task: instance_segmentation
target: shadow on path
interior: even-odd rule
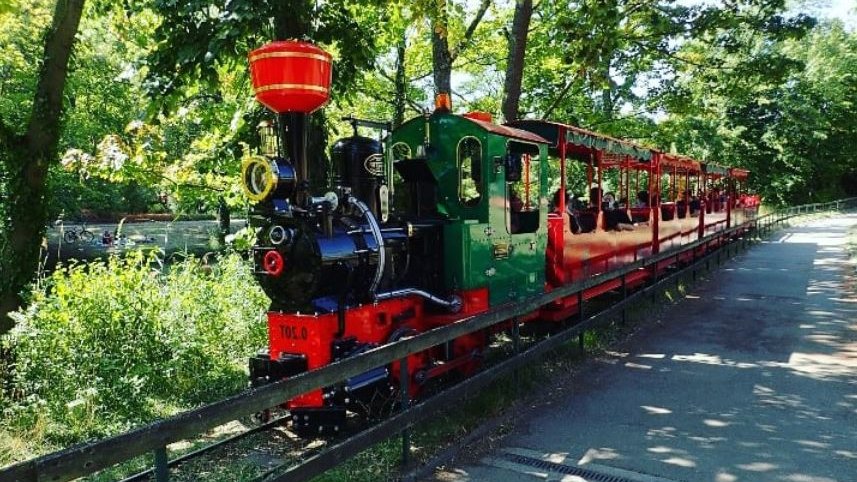
[[[518,431],[504,440],[504,446],[479,464],[437,474],[439,480],[534,480],[532,474],[551,477],[549,472],[518,470],[511,464],[496,463],[503,454],[522,450],[534,457],[574,467],[619,468],[640,476],[629,480],[838,482],[857,481],[857,292],[854,267],[844,250],[849,227],[857,224],[856,215],[847,215],[793,228],[737,257],[706,282],[695,287],[681,304],[661,315],[656,326],[599,360],[594,369],[582,374],[566,396],[527,421],[518,423]]]

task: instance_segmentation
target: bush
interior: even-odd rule
[[[225,254],[211,264],[192,257],[164,269],[156,257],[138,253],[124,257],[60,267],[36,288],[29,308],[17,314],[17,326],[2,341],[6,355],[12,362],[0,399],[5,409],[0,417],[0,429],[27,438],[46,437],[38,443],[61,446],[92,437],[107,435],[246,388],[246,359],[267,342],[264,315],[269,302],[257,285],[245,260],[235,254]],[[0,466],[3,462],[3,443],[0,439]]]

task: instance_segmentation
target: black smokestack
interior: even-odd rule
[[[278,115],[280,125],[285,126],[286,132],[281,134],[284,138],[288,158],[294,167],[296,172],[296,179],[298,186],[305,181],[309,181],[310,174],[308,170],[307,151],[307,114],[298,112],[286,112]]]

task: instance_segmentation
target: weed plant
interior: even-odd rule
[[[17,326],[0,341],[0,351],[5,369],[0,375],[0,466],[91,438],[106,436],[236,392],[246,387],[246,358],[267,343],[264,316],[269,301],[254,280],[248,263],[237,254],[225,254],[213,261],[190,257],[165,268],[156,254],[135,253],[119,258],[62,266],[37,285],[28,308],[16,314]]]

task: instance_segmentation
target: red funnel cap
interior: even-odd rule
[[[291,112],[311,113],[321,107],[328,101],[332,72],[332,58],[327,52],[310,43],[297,41],[278,41],[267,44],[249,54],[249,60],[252,83],[257,100],[276,113]]]

